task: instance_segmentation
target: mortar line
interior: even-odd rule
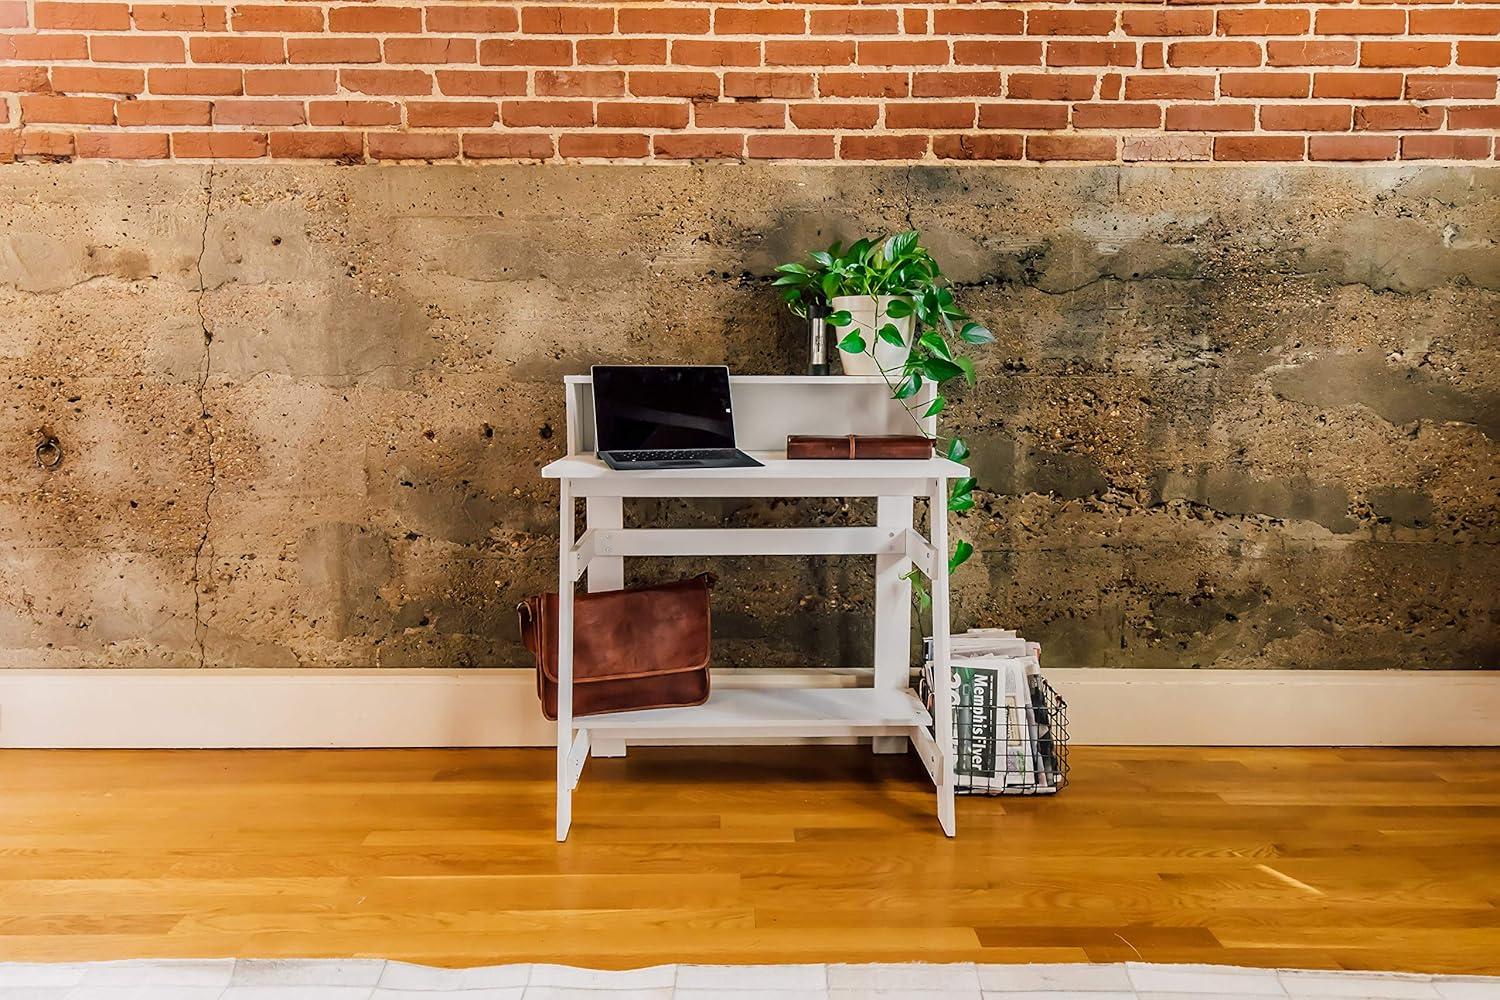
[[[209,163],[205,180],[205,205],[199,252],[196,263],[197,281],[196,306],[203,338],[203,351],[196,391],[199,421],[205,434],[208,471],[208,486],[204,496],[202,528],[194,554],[192,582],[194,605],[194,638],[197,648],[199,669],[206,667],[206,628],[202,615],[202,557],[208,545],[211,521],[211,505],[217,486],[217,468],[214,453],[215,435],[206,405],[206,386],[211,373],[213,333],[208,324],[204,304],[207,291],[203,270],[212,207],[215,164]]]

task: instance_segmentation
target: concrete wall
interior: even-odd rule
[[[982,385],[957,397],[953,415],[972,438],[983,502],[957,526],[979,551],[956,579],[958,624],[1011,624],[1042,640],[1055,666],[1465,668],[1500,666],[1500,171],[1482,168],[802,167],[231,167],[26,164],[0,168],[0,374],[0,666],[430,666],[522,664],[512,605],[553,580],[554,498],[536,470],[561,451],[561,376],[602,360],[726,361],[745,374],[797,369],[799,328],[779,311],[766,279],[772,265],[834,238],[917,225],[999,342],[981,355]],[[723,663],[860,663],[868,653],[868,565],[855,560],[722,563],[717,623]],[[868,516],[867,508],[726,503],[636,512],[681,523],[775,524]],[[61,466],[40,469],[33,450],[43,427],[61,442]]]

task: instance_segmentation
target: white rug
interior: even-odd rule
[[[553,965],[512,965],[453,970],[374,960],[232,960],[144,961],[62,964],[0,964],[0,1000],[506,1000],[1065,1000],[1262,1000],[1275,997],[1316,1000],[1500,1000],[1500,978],[1263,970],[1215,966],[1117,965],[893,965],[661,966],[624,972],[600,972]]]

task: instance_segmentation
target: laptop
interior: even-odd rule
[[[596,454],[612,469],[631,470],[702,468],[756,467],[762,464],[736,448],[728,368],[724,366],[629,366],[597,365],[592,367]]]

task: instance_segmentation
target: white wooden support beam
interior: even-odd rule
[[[567,756],[567,762],[569,785],[569,789],[577,788],[583,768],[589,756],[590,742],[590,737],[588,729],[581,729],[576,734]]]
[[[599,532],[591,529],[585,531],[577,543],[569,552],[571,582],[576,582],[588,568],[596,555]]]
[[[931,581],[933,577],[936,555],[933,547],[921,533],[914,528],[908,528],[904,535],[904,545],[907,556],[918,570]]]
[[[585,534],[584,539],[595,536],[595,554],[605,558],[653,556],[718,555],[784,555],[789,556],[867,554],[881,554],[900,550],[900,536],[882,527],[858,527],[739,529],[729,531],[718,529],[628,529],[595,531]]]

